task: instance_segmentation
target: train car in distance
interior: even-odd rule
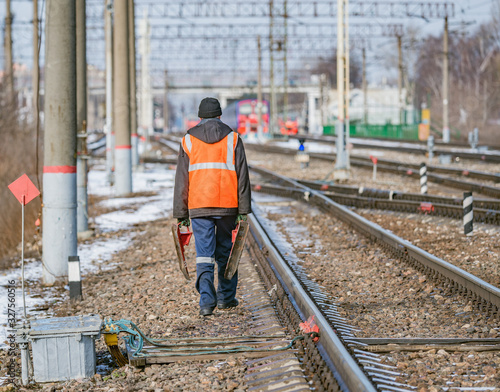
[[[278,120],[279,123],[280,131],[282,135],[296,135],[298,132],[298,126],[299,128],[298,120],[293,120],[289,119],[285,121],[281,119]]]
[[[200,122],[200,119],[189,118],[184,121],[184,128],[186,131],[195,126]]]
[[[241,135],[245,135],[248,136],[253,133],[256,134],[258,125],[258,110],[257,105],[258,101],[255,99],[249,99],[245,100],[241,100],[233,102],[224,109],[221,118],[221,120]],[[269,105],[268,101],[262,100],[262,121],[263,133],[267,134],[269,127]]]

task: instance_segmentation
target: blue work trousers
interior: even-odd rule
[[[192,226],[195,239],[197,280],[196,281],[196,288],[200,294],[199,308],[213,308],[219,303],[227,303],[231,301],[235,298],[238,279],[238,273],[236,272],[230,281],[224,278],[226,267],[232,246],[232,232],[236,227],[236,216],[223,216],[217,217],[191,218]],[[214,273],[215,263],[217,263],[218,269],[218,286],[216,291],[214,285]]]

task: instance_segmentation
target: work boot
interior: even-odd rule
[[[239,302],[235,297],[234,299],[226,303],[222,302],[220,302],[217,304],[217,308],[220,309],[226,309],[233,308],[238,306]]]
[[[202,316],[209,316],[213,314],[214,307],[205,307],[200,309],[199,314]]]

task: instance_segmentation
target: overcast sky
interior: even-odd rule
[[[31,27],[28,23],[32,20],[31,9],[32,0],[10,0],[14,17],[14,61],[31,65]],[[460,29],[463,22],[469,32],[476,29],[480,23],[486,22],[490,18],[492,4],[500,0],[457,0],[452,1],[455,5],[455,16],[450,22],[450,30]],[[370,20],[370,23],[402,23],[416,27],[421,31],[422,37],[428,34],[441,35],[443,28],[443,21],[438,19],[431,19],[427,21],[416,18],[411,18],[400,20],[393,20],[381,19],[376,21]],[[377,52],[389,52],[397,53],[394,40],[387,40],[372,46],[372,50],[368,55],[371,62],[371,70],[369,70],[369,78],[374,82],[378,83],[382,67],[381,60],[376,58]],[[5,11],[5,0],[0,0],[0,21],[2,28],[1,38],[3,43]],[[422,0],[391,0],[397,2],[409,2],[420,3]],[[351,23],[363,23],[364,19],[351,18]],[[46,0],[39,0],[40,14]],[[186,18],[183,23],[195,22],[197,20]],[[105,1],[92,0],[93,4],[101,4]],[[0,65],[3,69],[3,52],[0,57]],[[147,2],[147,0],[136,0],[136,2]],[[331,23],[337,23],[334,18]],[[373,3],[368,0],[364,3]],[[315,23],[313,18],[310,23]],[[292,4],[294,0],[288,1]],[[433,2],[443,2],[437,0]],[[89,57],[89,62],[93,61]],[[268,0],[260,0],[266,2]]]

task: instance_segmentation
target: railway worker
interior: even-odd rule
[[[200,315],[207,316],[212,315],[215,308],[222,309],[234,308],[239,304],[236,295],[238,276],[236,272],[231,280],[224,279],[224,274],[232,246],[232,232],[240,220],[246,220],[247,214],[251,213],[251,190],[247,163],[243,143],[238,134],[220,120],[222,112],[219,101],[214,98],[204,98],[199,105],[198,115],[200,123],[188,130],[182,141],[179,152],[175,182],[173,215],[182,225],[189,226],[191,217],[193,234],[195,238],[197,279],[196,288],[200,294]],[[218,286],[216,291],[214,284],[214,271],[216,262],[218,269]]]

